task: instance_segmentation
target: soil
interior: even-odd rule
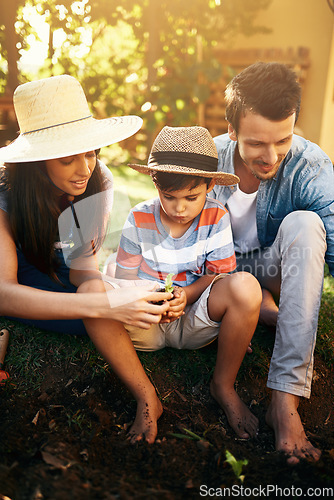
[[[315,364],[315,374],[311,399],[301,401],[300,414],[310,440],[323,451],[319,463],[303,461],[294,467],[288,466],[283,455],[275,451],[273,433],[265,423],[265,414],[270,396],[265,377],[251,375],[238,381],[236,390],[260,420],[260,431],[258,437],[247,441],[236,438],[229,426],[223,413],[210,396],[207,384],[201,383],[193,386],[191,392],[185,388],[186,374],[181,371],[178,378],[171,378],[165,374],[162,366],[151,374],[164,407],[164,412],[159,422],[158,440],[152,445],[142,442],[132,446],[127,440],[127,431],[135,415],[135,401],[112,373],[98,373],[94,378],[89,363],[60,365],[53,364],[51,353],[45,353],[47,361],[42,387],[18,392],[14,373],[10,385],[0,389],[0,453],[0,499],[22,500],[151,499],[186,499],[228,496],[226,488],[234,489],[234,496],[240,496],[244,487],[244,496],[274,498],[282,497],[293,498],[293,487],[297,495],[306,494],[308,488],[322,488],[334,488],[334,371],[317,358]],[[226,449],[238,460],[249,460],[242,470],[243,483],[226,460]],[[172,361],[170,350],[165,349],[164,355],[165,367]],[[187,430],[201,436],[202,440],[192,439]]]

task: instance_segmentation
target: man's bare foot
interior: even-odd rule
[[[211,379],[210,388],[210,392],[213,398],[214,398],[224,411],[230,425],[239,437],[245,439],[256,436],[258,431],[258,419],[251,412],[240,398],[234,389],[226,391],[222,390],[221,386],[216,384]]]
[[[163,411],[162,405],[155,393],[155,398],[150,402],[147,400],[142,402],[138,401],[137,408],[136,417],[134,422],[129,432],[129,438],[131,443],[133,444],[144,439],[151,444],[155,441],[157,434],[157,422],[161,415]]]
[[[276,448],[277,451],[283,451],[289,457],[287,461],[290,465],[298,464],[301,458],[317,461],[321,455],[321,451],[313,446],[306,436],[298,411],[299,397],[288,393],[273,390],[272,399],[266,414],[266,421],[269,426],[273,428],[275,434]]]
[[[278,313],[278,308],[271,293],[267,289],[262,289],[262,301],[260,309],[259,324],[267,327],[273,330],[276,328],[277,319]]]

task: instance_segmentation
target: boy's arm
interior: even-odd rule
[[[201,295],[207,287],[211,284],[214,279],[216,275],[217,274],[212,274],[208,275],[205,275],[196,280],[195,282],[190,285],[182,288],[185,292],[187,299],[187,304],[193,304]]]
[[[116,261],[115,277],[119,279],[130,280],[139,280],[138,273],[139,268],[142,258],[140,240],[139,242],[138,228],[136,225],[133,210],[129,214],[122,231],[119,245],[117,250]]]
[[[162,318],[161,323],[166,323],[174,321],[184,314],[184,310],[187,304],[193,304],[200,296],[204,291],[212,282],[216,275],[214,274],[210,274],[201,277],[195,282],[190,285],[180,288],[176,286],[174,290],[174,297],[169,303],[170,306],[168,311],[164,317]]]
[[[208,286],[210,286],[215,277],[221,273],[229,273],[235,270],[236,263],[231,226],[227,209],[219,204],[209,215],[212,219],[210,221],[210,230],[207,236],[205,274],[190,285],[184,288],[187,298],[187,304],[193,304],[200,296]]]

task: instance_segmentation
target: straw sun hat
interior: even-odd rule
[[[124,140],[138,131],[142,124],[142,119],[136,116],[125,116],[96,120],[91,115],[84,92],[80,84],[74,77],[67,75],[60,75],[23,84],[15,90],[13,100],[16,114],[20,129],[20,135],[9,145],[0,149],[0,161],[9,163],[37,161],[65,157],[94,150]]]
[[[165,126],[160,132],[154,141],[148,161],[148,165],[129,164],[129,166],[139,172],[147,174],[154,172],[167,172],[178,174],[192,175],[212,178],[216,184],[223,185],[233,185],[239,183],[239,178],[235,175],[229,173],[217,172],[218,160],[218,156],[215,144],[209,132],[206,128],[198,126],[186,127],[171,127]]]

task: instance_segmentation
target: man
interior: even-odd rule
[[[265,420],[275,431],[276,449],[286,452],[290,464],[298,463],[300,458],[320,459],[320,452],[307,440],[298,411],[299,397],[310,397],[314,351],[323,281],[324,261],[328,263],[330,273],[334,275],[334,185],[333,166],[330,160],[318,146],[294,134],[294,128],[300,109],[301,90],[294,73],[283,64],[258,62],[250,66],[232,79],[225,92],[228,133],[215,138],[219,159],[219,169],[239,176],[240,184],[236,187],[218,186],[214,187],[214,196],[229,207],[237,259],[238,270],[251,271],[261,283],[263,294],[260,318],[265,325],[277,327],[267,386],[272,389],[272,398]],[[279,295],[279,308],[273,299]]]

